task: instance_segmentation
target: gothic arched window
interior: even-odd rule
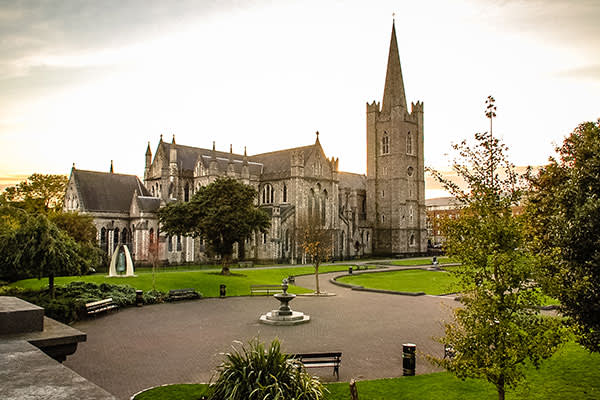
[[[172,238],[171,236],[167,236],[166,241],[167,239],[167,247],[169,252],[171,252],[173,251]]]
[[[262,195],[262,203],[265,204],[269,204],[273,203],[273,188],[271,184],[267,184],[263,186]]]
[[[105,227],[101,228],[100,241],[100,246],[102,250],[107,251],[107,231]]]
[[[381,150],[382,148],[382,154],[389,154],[390,150],[390,140],[388,135],[386,131],[385,130],[382,140],[382,145]]]
[[[413,234],[411,234],[409,240],[409,246],[415,246],[416,242],[415,244],[415,235]]]
[[[181,251],[182,249],[181,236],[179,235],[177,235],[177,239],[176,246],[177,251]]]
[[[114,229],[113,238],[113,250],[117,248],[119,241],[119,229],[117,228]]]
[[[288,199],[287,187],[284,183],[282,195],[282,202],[285,203],[289,200]]]
[[[406,144],[406,153],[409,154],[413,154],[412,149],[412,135],[410,131],[407,133]]]
[[[121,237],[121,241],[123,244],[127,244],[128,242],[128,232],[126,228],[123,228]]]
[[[186,183],[184,189],[184,201],[187,202],[189,201],[190,193],[190,188],[188,183]]]
[[[325,226],[326,220],[326,208],[328,196],[328,194],[326,190],[324,190],[323,193],[322,199],[321,218],[321,222],[323,226]]]

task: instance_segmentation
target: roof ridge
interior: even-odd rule
[[[250,156],[249,155],[250,158],[253,157],[265,155],[268,155],[276,153],[283,153],[283,152],[296,150],[305,149],[313,147],[313,149],[316,145],[317,144],[312,144],[310,145],[302,146],[291,148],[279,150],[271,151],[272,152],[261,153]]]
[[[117,175],[134,177],[138,178],[139,181],[139,177],[138,176],[134,174],[114,173],[100,171],[86,170],[79,169],[75,169],[76,174],[77,173],[81,172],[88,173],[92,173],[106,175]]]

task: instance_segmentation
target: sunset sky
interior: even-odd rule
[[[295,1],[156,1],[152,0],[52,1],[0,1],[0,189],[35,172],[67,174],[74,162],[79,169],[108,171],[112,158],[116,172],[143,175],[145,147],[150,140],[153,153],[161,133],[169,142],[175,133],[177,143],[209,148],[215,140],[218,150],[228,151],[231,142],[235,152],[258,153],[312,144],[317,130],[327,156],[339,157],[341,170],[366,173],[365,103],[382,98],[393,12],[408,102],[425,101],[425,165],[447,169],[449,145],[490,127],[484,115],[485,97],[494,95],[498,109],[493,131],[509,146],[511,158],[516,165],[543,165],[557,144],[581,122],[600,119],[600,0],[553,0]],[[428,198],[440,194],[429,185]]]

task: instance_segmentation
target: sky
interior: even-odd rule
[[[489,120],[484,117],[485,99],[493,94],[498,109],[493,132],[509,146],[509,158],[517,165],[544,165],[556,145],[580,123],[600,119],[600,0],[434,0],[410,1],[255,0],[186,0],[20,1],[0,0],[0,186],[13,184],[36,172],[68,174],[73,163],[80,169],[108,171],[113,159],[115,172],[143,175],[144,155],[149,140],[154,153],[161,133],[169,142],[174,134],[178,144],[210,148],[214,140],[218,150],[242,153],[245,145],[250,155],[314,143],[316,130],[327,156],[339,157],[341,171],[366,173],[366,103],[382,99],[393,13],[408,103],[423,100],[425,111],[425,165],[447,170],[452,157],[450,145],[489,129]],[[427,180],[427,198],[441,195],[440,189]]]

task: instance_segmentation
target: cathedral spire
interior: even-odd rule
[[[110,172],[111,174],[114,173],[113,160],[111,160],[110,167]]]
[[[400,106],[405,109],[407,108],[405,92],[401,68],[395,28],[395,22],[393,22],[392,29],[387,68],[383,99],[382,110],[383,113],[389,113],[394,106]]]

